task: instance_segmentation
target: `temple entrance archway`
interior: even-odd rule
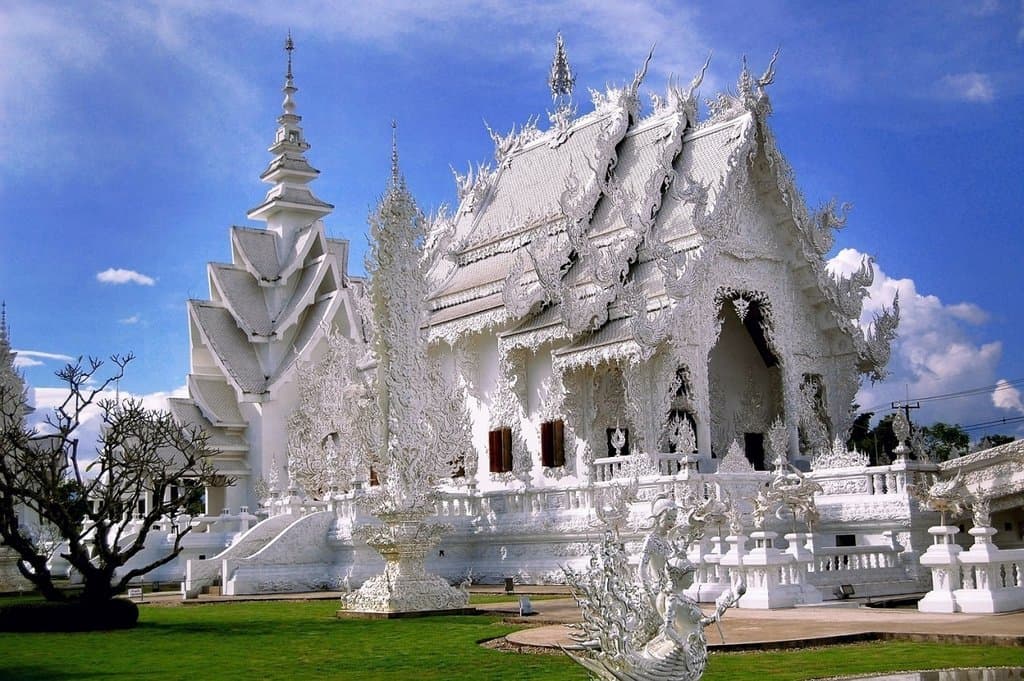
[[[720,332],[716,343],[709,354],[709,370],[712,453],[718,458],[723,457],[734,440],[743,447],[748,459],[756,469],[765,469],[768,463],[764,448],[765,436],[771,424],[783,411],[781,370],[778,358],[765,333],[765,314],[759,301],[737,296],[734,300],[723,300],[719,308]]]

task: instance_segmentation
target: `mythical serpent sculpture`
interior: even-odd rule
[[[583,652],[563,651],[601,680],[612,681],[697,681],[703,674],[707,661],[707,644],[704,628],[720,620],[725,610],[735,604],[746,589],[741,582],[721,595],[712,614],[705,615],[698,604],[683,593],[695,567],[685,559],[686,545],[701,533],[702,515],[696,507],[687,512],[683,523],[677,524],[679,509],[673,501],[661,497],[652,503],[651,527],[644,539],[640,562],[635,578],[628,564],[623,544],[614,532],[606,533],[599,556],[592,558],[590,569],[581,574],[565,568],[566,577],[581,607],[583,619],[575,638],[581,645]],[[675,535],[682,535],[685,541],[676,543]]]

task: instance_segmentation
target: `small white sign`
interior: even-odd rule
[[[127,594],[129,599],[138,599],[141,601],[143,597],[143,589],[140,587],[133,587],[128,589]]]

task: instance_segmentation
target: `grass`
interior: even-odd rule
[[[586,673],[563,656],[506,653],[476,646],[479,640],[503,635],[514,629],[491,616],[421,618],[378,621],[340,621],[333,617],[338,604],[331,601],[261,602],[177,606],[142,605],[139,628],[129,631],[70,634],[5,634],[0,637],[0,678],[30,681],[74,679],[265,679],[454,680],[523,679],[586,679]],[[705,681],[793,681],[833,675],[944,667],[1021,664],[1021,648],[886,642],[797,651],[712,655]]]

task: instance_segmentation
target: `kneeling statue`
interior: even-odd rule
[[[580,605],[583,618],[576,640],[581,643],[582,653],[563,649],[570,657],[600,679],[607,681],[698,681],[704,673],[707,661],[707,641],[703,630],[712,623],[718,623],[726,609],[734,605],[745,592],[745,585],[739,583],[718,597],[713,613],[705,615],[697,602],[683,594],[694,568],[687,560],[673,560],[686,552],[672,545],[666,519],[675,519],[677,509],[673,502],[660,499],[652,507],[653,527],[645,541],[640,573],[633,578],[622,543],[610,533],[605,536],[600,558],[592,560],[590,569],[581,574],[566,569],[566,576]],[[685,534],[692,539],[695,527]],[[663,555],[651,556],[651,548]]]

